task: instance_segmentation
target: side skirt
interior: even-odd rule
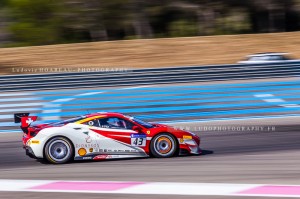
[[[142,154],[136,155],[113,155],[102,154],[98,155],[90,155],[79,157],[75,157],[74,160],[100,160],[117,159],[121,159],[134,158],[138,158],[149,157],[149,155],[140,155]]]

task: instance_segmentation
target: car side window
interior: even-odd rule
[[[120,118],[114,117],[109,117],[107,118],[102,118],[98,119],[99,124],[100,126],[98,127],[104,128],[121,129],[129,129],[131,130],[134,125],[134,124],[126,120]]]

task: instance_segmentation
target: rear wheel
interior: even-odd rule
[[[163,134],[159,134],[154,137],[151,142],[150,147],[151,154],[155,157],[162,158],[172,157],[175,153],[177,149],[177,143],[174,137],[171,135],[167,133],[161,133]]]
[[[72,143],[67,139],[63,137],[54,137],[48,141],[44,149],[44,153],[47,160],[52,163],[57,164],[61,164],[69,162],[72,158],[74,153]]]

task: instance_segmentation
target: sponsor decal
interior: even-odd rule
[[[78,148],[99,148],[99,144],[76,144],[75,147]]]
[[[88,124],[89,126],[93,126],[94,125],[94,121],[89,121]]]
[[[144,134],[131,134],[131,145],[134,146],[138,146],[143,147],[141,146],[146,146],[146,137],[148,137]]]
[[[89,136],[85,138],[86,142],[87,143],[91,143],[92,142],[92,138]]]
[[[150,134],[151,132],[149,130],[145,133]]]
[[[87,151],[85,150],[87,149],[81,148],[78,150],[78,154],[81,156],[82,156],[86,155]]]
[[[81,159],[86,160],[91,160],[93,158],[89,156],[90,157],[84,157]]]
[[[131,134],[131,138],[146,138],[146,135],[144,134]]]
[[[180,138],[180,143],[184,143],[184,142],[183,138]]]
[[[90,147],[89,152],[92,153],[94,149],[92,147],[91,149]]]
[[[186,139],[192,139],[192,136],[190,136],[184,135],[183,137],[184,141]]]
[[[34,144],[39,144],[41,142],[38,140],[32,140],[31,143]]]
[[[26,144],[28,146],[30,146],[32,144],[38,144],[41,142],[38,140],[28,140]]]
[[[136,153],[140,151],[135,149],[130,150],[126,150],[114,149],[115,150],[107,149],[102,149],[96,148],[95,147],[94,152],[103,153]]]
[[[107,159],[109,155],[98,155],[94,157],[93,160],[100,160]]]

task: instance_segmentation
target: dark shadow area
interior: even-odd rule
[[[214,154],[214,151],[210,150],[202,150],[202,152],[201,156],[205,155],[209,155]]]

